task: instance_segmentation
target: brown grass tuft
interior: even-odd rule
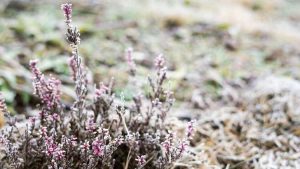
[[[3,127],[5,123],[4,116],[3,112],[0,111],[0,128],[2,128]]]

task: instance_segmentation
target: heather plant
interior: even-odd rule
[[[72,5],[67,3],[60,6],[64,13],[67,30],[66,37],[72,51],[69,60],[69,65],[74,83],[75,101],[69,106],[65,105],[61,97],[61,81],[52,76],[46,76],[39,69],[37,60],[30,61],[30,67],[33,78],[34,93],[40,100],[38,116],[29,118],[25,126],[20,126],[7,110],[3,99],[0,100],[0,110],[7,115],[7,127],[1,131],[0,143],[4,150],[4,157],[1,161],[0,168],[47,168],[51,169],[80,168],[90,169],[97,168],[117,169],[122,168],[130,169],[153,168],[163,169],[172,167],[175,161],[179,159],[187,150],[193,131],[193,121],[188,123],[185,137],[179,140],[175,133],[167,127],[166,117],[174,102],[173,93],[164,87],[167,77],[166,61],[162,55],[157,56],[154,62],[156,73],[155,78],[147,77],[152,91],[143,95],[139,94],[133,97],[132,102],[125,102],[122,98],[118,99],[113,92],[114,78],[108,83],[101,82],[93,88],[87,78],[87,70],[78,49],[80,42],[80,34],[78,29],[72,25]],[[136,65],[132,57],[132,49],[128,49],[125,54],[132,79],[136,76]],[[92,98],[88,97],[88,92],[92,92]]]

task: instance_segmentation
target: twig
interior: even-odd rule
[[[124,168],[124,169],[128,169],[130,158],[131,160],[131,156],[130,156],[132,148],[130,148],[128,154],[125,167]]]

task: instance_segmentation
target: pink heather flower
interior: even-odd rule
[[[100,157],[104,155],[104,146],[105,146],[102,141],[101,142],[98,138],[92,142],[92,150],[94,155]]]
[[[124,143],[124,138],[122,136],[118,136],[118,137],[114,139],[114,143],[117,147],[118,146]]]
[[[33,127],[35,126],[36,118],[37,117],[29,117],[30,126]]]
[[[162,144],[162,145],[164,149],[166,154],[170,154],[171,150],[173,146],[173,134],[171,133],[169,134],[168,135],[166,139]]]
[[[64,15],[66,18],[65,22],[68,24],[70,24],[72,20],[71,21],[72,15],[72,4],[68,3],[64,3],[66,4],[62,4],[61,7],[62,11],[63,9]]]
[[[133,49],[132,48],[128,48],[126,51],[126,55],[124,56],[127,58],[125,58],[129,65],[132,64],[133,60],[132,59],[132,55]]]
[[[76,59],[74,55],[72,55],[69,60],[69,66],[71,70],[72,74],[73,81],[76,81],[76,77],[77,67]]]
[[[29,117],[29,119],[30,123],[34,125],[36,120],[36,117]]]
[[[171,142],[169,140],[165,140],[162,144],[163,147],[167,155],[170,151],[171,149]]]
[[[49,115],[48,116],[48,120],[51,121],[59,121],[60,120],[60,116],[56,113]]]
[[[193,135],[194,127],[194,122],[196,121],[193,120],[189,122],[188,123],[187,129],[186,133],[187,139],[191,139],[192,135]]]
[[[46,137],[45,140],[46,150],[47,148],[46,153],[49,157],[50,156],[53,154],[54,150],[56,147],[57,146],[53,144],[54,141],[52,137]]]
[[[81,64],[81,60],[73,50],[72,55],[69,59],[69,67],[71,71],[72,79],[76,84],[76,90],[80,91],[84,93],[83,90],[85,90],[87,88],[88,80],[86,76],[86,71],[85,73],[84,66]],[[79,61],[79,66],[78,64]],[[81,97],[83,97],[82,95]]]
[[[177,148],[178,148],[179,152],[178,153],[178,157],[181,157],[186,150],[188,145],[187,141],[182,141]]]
[[[89,149],[90,145],[89,141],[85,141],[81,146],[80,144],[80,148],[84,150],[85,151],[87,151]]]
[[[134,75],[136,70],[136,66],[134,60],[133,62],[132,54],[133,50],[132,48],[128,48],[126,52],[125,58],[130,69],[130,72]]]
[[[61,147],[57,147],[55,150],[54,155],[54,159],[59,160],[63,159],[65,156],[65,154],[64,156],[65,152],[64,149],[63,151]]]
[[[77,138],[73,135],[72,134],[70,141],[72,146],[76,146],[77,144]]]
[[[47,137],[45,140],[45,144],[46,148],[45,152],[47,156],[54,158],[56,160],[61,160],[64,156],[65,151],[60,148],[62,147],[60,147],[56,144],[55,143],[53,139],[53,137]]]
[[[162,54],[161,54],[157,56],[154,61],[154,64],[157,69],[163,69],[165,66],[166,61],[165,60]]]
[[[39,79],[41,79],[42,75],[42,74],[38,68],[37,69],[37,65],[38,61],[36,60],[31,60],[29,64],[30,66],[30,68],[34,76],[34,78]]]
[[[47,80],[37,67],[37,61],[35,60],[31,61],[30,62],[30,68],[32,72],[33,76],[33,80],[34,92],[41,100],[47,107],[49,110],[59,105],[61,92],[60,93],[59,87],[61,83],[60,81],[52,77],[51,77],[48,79]]]
[[[92,132],[96,130],[96,123],[94,123],[94,118],[93,117],[89,117],[87,120],[86,125],[86,130],[90,132]]]
[[[40,132],[43,137],[47,137],[47,127],[41,127],[41,128]]]
[[[146,155],[140,155],[142,156],[137,156],[137,158],[135,159],[138,163],[139,168],[140,167],[143,166],[146,162]]]
[[[61,140],[62,143],[60,143],[64,146],[68,146],[75,147],[77,144],[77,138],[73,135],[72,134],[70,138],[66,137],[68,136],[62,135],[62,140],[61,138],[62,142]]]
[[[95,93],[95,97],[98,98],[102,97],[105,93],[106,95],[106,93],[109,89],[107,86],[102,83],[100,83],[100,86],[98,90],[96,87]]]

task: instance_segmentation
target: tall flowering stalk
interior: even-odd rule
[[[126,51],[125,58],[129,67],[129,71],[132,76],[135,76],[136,72],[136,65],[132,57],[133,50],[132,48],[128,48]]]
[[[41,101],[42,104],[40,114],[41,120],[40,118],[41,124],[43,124],[48,121],[54,121],[61,115],[58,114],[60,111],[62,106],[61,105],[61,93],[60,89],[61,81],[51,76],[47,77],[43,74],[41,72],[37,66],[38,61],[36,60],[32,60],[29,65],[32,73],[33,75],[33,80],[34,94],[38,96]],[[49,124],[50,125],[52,125],[51,122],[47,124]]]
[[[73,106],[74,111],[78,112],[80,117],[82,117],[82,113],[84,109],[85,100],[87,95],[87,85],[88,81],[86,76],[86,72],[82,63],[82,59],[79,54],[78,47],[80,43],[80,34],[77,28],[72,25],[72,4],[66,3],[61,5],[61,10],[62,8],[65,18],[65,22],[67,26],[67,29],[66,38],[70,45],[72,49],[71,58],[70,56],[69,65],[72,72],[73,78],[75,82],[75,90],[77,98],[77,100]]]
[[[155,110],[158,110],[157,116],[160,117],[156,119],[157,123],[156,126],[161,127],[163,127],[167,114],[172,106],[175,100],[174,97],[173,92],[165,89],[164,86],[165,81],[166,83],[167,77],[167,68],[165,59],[162,54],[159,54],[154,60],[154,64],[156,71],[156,77],[155,79],[150,77],[148,77],[149,83],[152,90],[152,91],[149,96],[150,97],[151,105],[147,113],[147,121],[150,121],[154,114]]]

